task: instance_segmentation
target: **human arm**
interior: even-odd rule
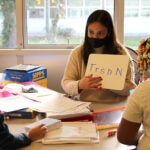
[[[14,134],[10,133],[10,132],[7,125],[4,121],[4,117],[1,113],[0,115],[0,148],[4,149],[8,149],[15,150],[17,148],[23,147],[29,145],[34,139],[35,141],[35,136],[39,138],[41,138],[41,136],[37,136],[35,132],[35,131],[38,132],[42,132],[40,131],[44,129],[38,129],[42,127],[37,127],[31,131],[31,134],[29,131],[29,135],[24,133]]]
[[[149,105],[149,94],[150,82],[143,82],[145,83],[141,83],[134,91],[132,95],[128,98],[128,102],[120,124],[118,128],[117,135],[118,139],[121,143],[130,145],[132,144],[137,145],[140,138],[142,134],[145,135],[146,134],[146,130],[149,130],[149,110],[150,112]],[[139,130],[141,124],[143,125],[144,133],[144,134]]]
[[[139,140],[139,139],[143,133],[144,132],[140,131],[139,130],[141,123],[135,123],[127,120],[123,118],[122,119],[117,131],[117,138],[119,142],[127,145],[137,145]]]
[[[100,81],[103,80],[99,77],[92,77],[92,75],[85,76],[86,67],[85,67],[82,56],[81,55],[81,47],[78,47],[72,51],[68,59],[65,69],[63,77],[61,83],[61,85],[65,92],[69,94],[70,95],[74,95],[74,96],[79,94],[82,89],[87,89],[91,88],[92,89],[99,90],[101,88],[101,84]]]
[[[13,146],[14,144],[16,149],[17,148],[23,147],[28,145],[32,142],[39,139],[43,138],[46,134],[47,133],[47,129],[44,124],[40,124],[42,125],[39,125],[35,127],[30,130],[29,131],[27,134],[23,133],[17,134],[13,134],[14,138],[14,141]]]
[[[4,123],[4,117],[1,113],[0,116],[0,147],[3,149],[9,149],[13,150],[19,147],[22,147],[30,144],[31,143],[31,139],[28,137],[29,136],[23,133],[17,134],[12,135],[14,134],[11,134],[8,128],[7,124]]]

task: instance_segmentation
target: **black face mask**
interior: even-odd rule
[[[97,48],[101,47],[106,44],[107,40],[108,42],[108,37],[102,39],[96,38],[88,38],[88,42],[91,44],[92,48]]]

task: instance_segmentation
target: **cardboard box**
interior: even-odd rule
[[[39,67],[39,68],[27,71],[12,70],[6,69],[2,72],[5,73],[4,85],[5,84],[13,82],[26,82],[30,81],[35,82],[42,86],[47,87],[47,69],[43,67]]]

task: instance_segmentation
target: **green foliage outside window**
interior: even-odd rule
[[[15,40],[11,40],[12,37],[15,29],[14,25],[15,27],[15,0],[0,0],[0,4],[2,15],[4,19],[3,20],[2,38],[2,46],[3,48],[14,47],[14,45],[17,45],[12,41],[16,41]],[[13,38],[15,38],[14,36]]]

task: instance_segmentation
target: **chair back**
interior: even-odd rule
[[[127,47],[126,47],[128,51],[129,55],[130,53],[131,61],[132,66],[133,65],[134,79],[135,83],[138,85],[140,80],[140,76],[138,68],[137,59],[138,55],[137,51],[131,48]]]

